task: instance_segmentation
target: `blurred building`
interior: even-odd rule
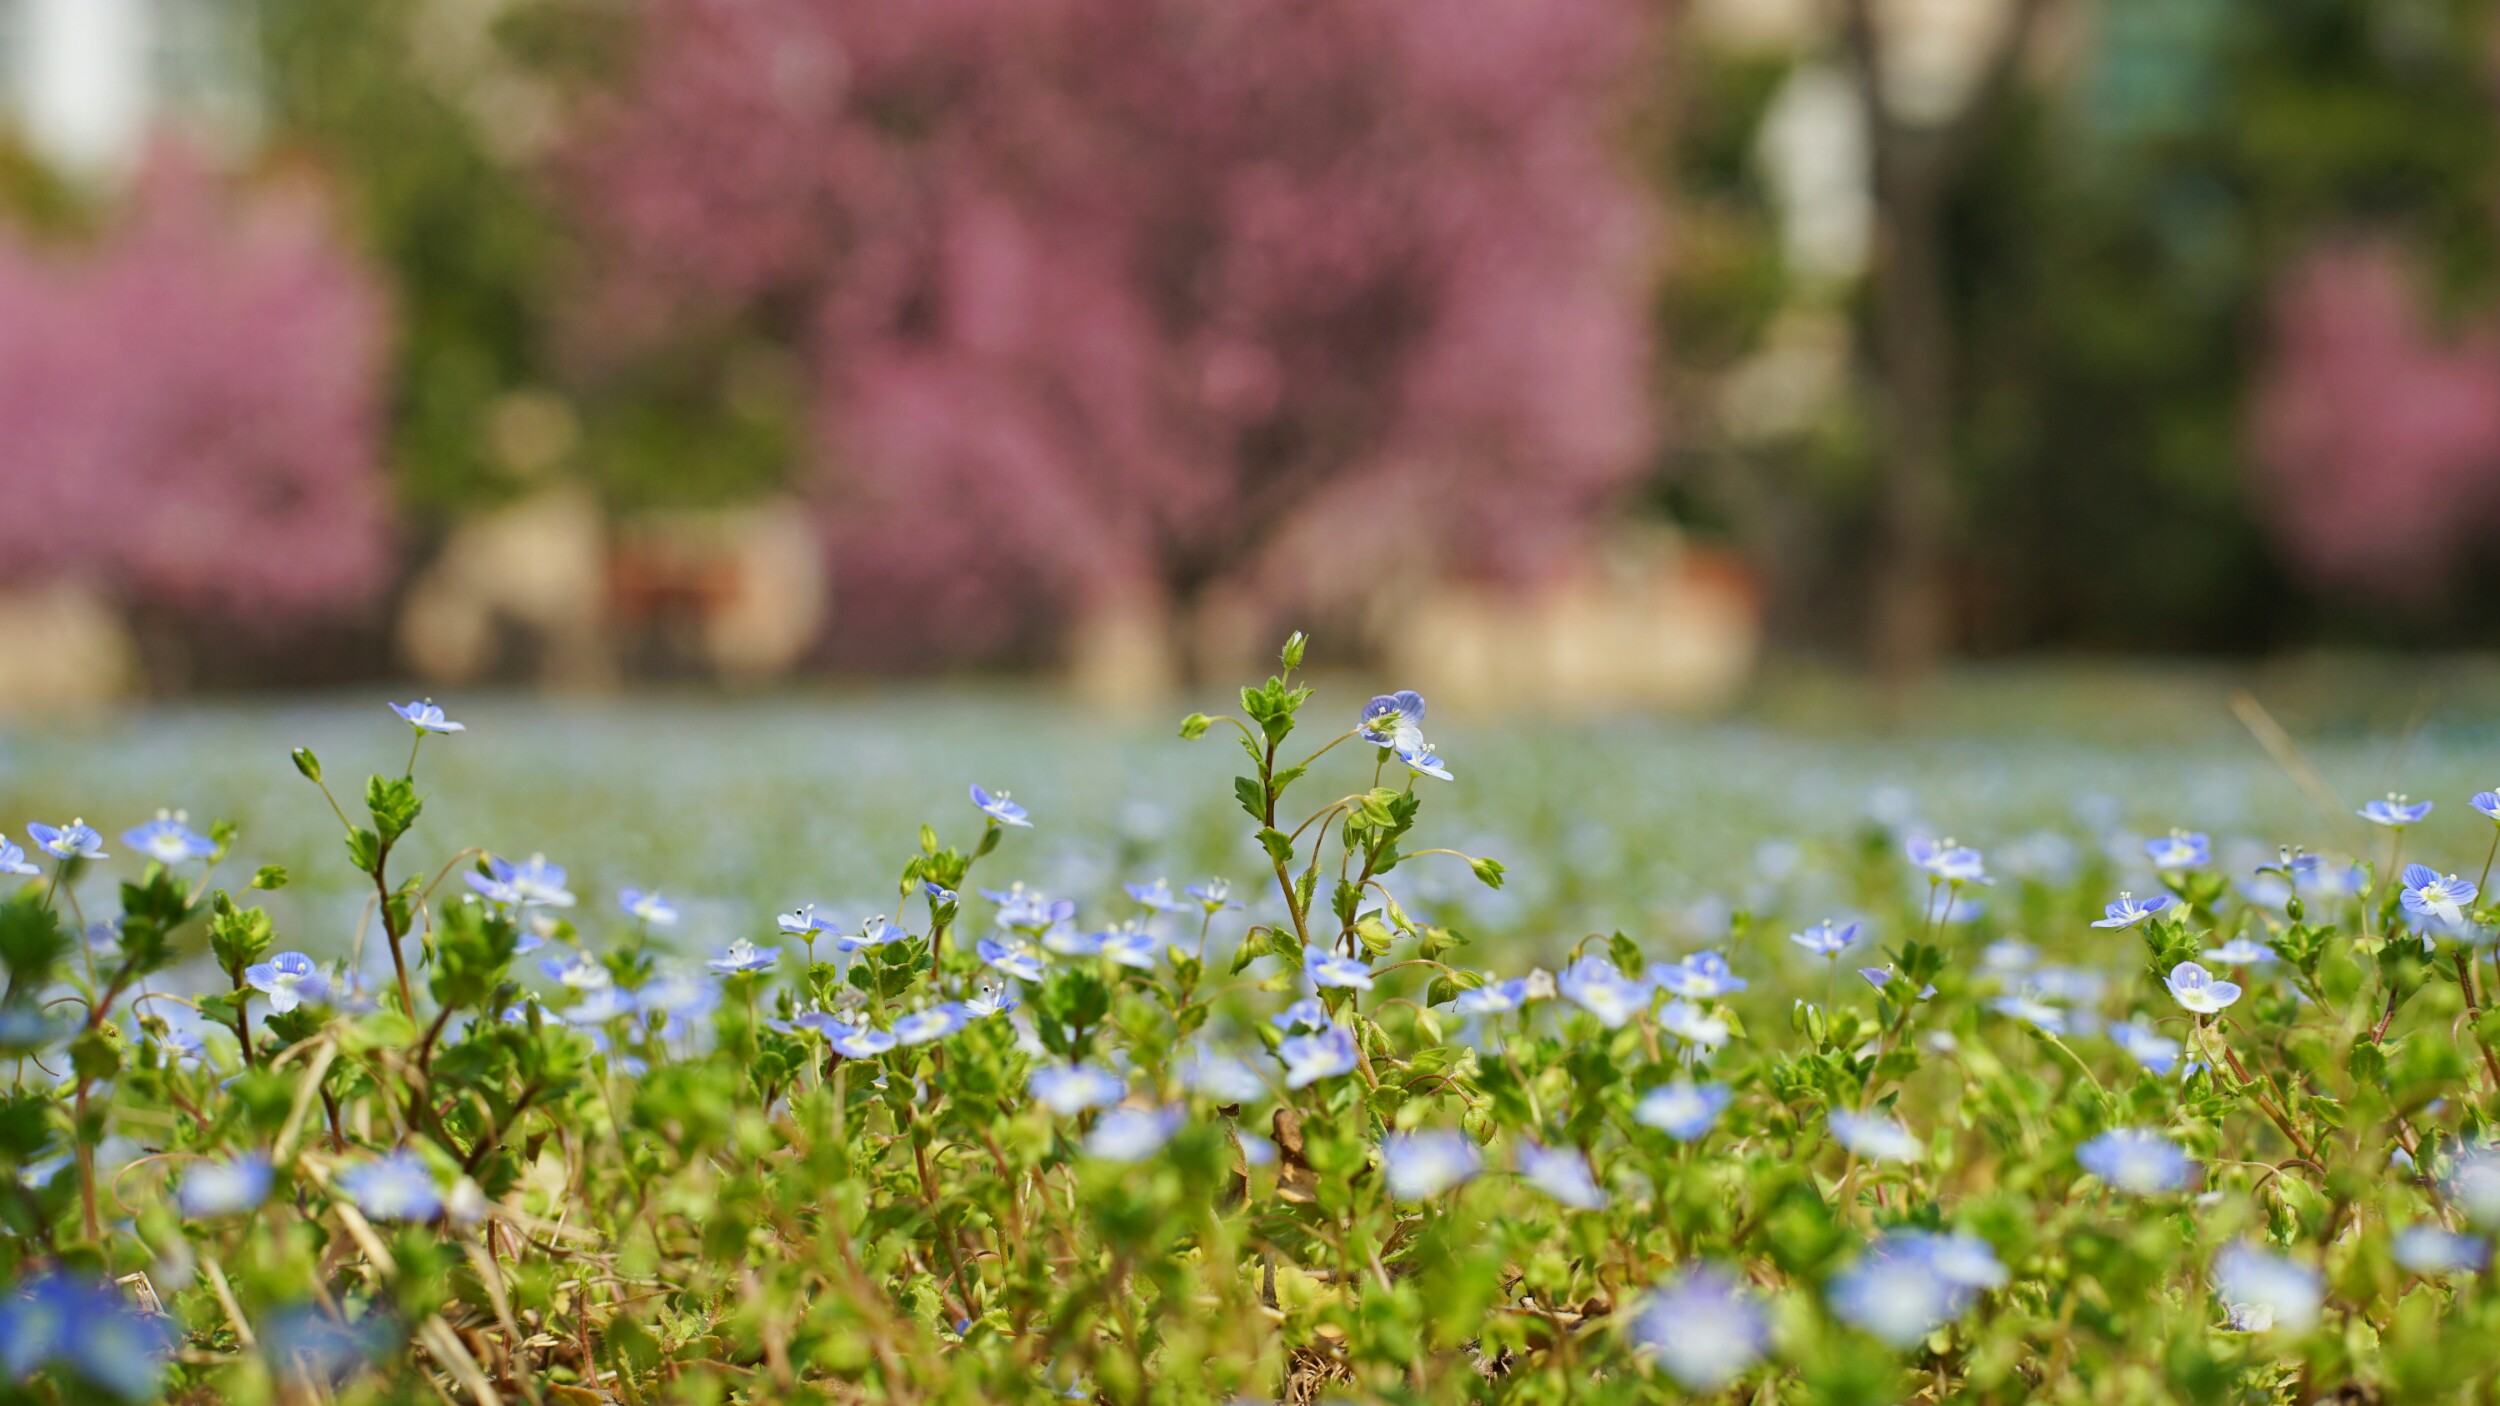
[[[0,105],[33,153],[65,172],[89,179],[111,179],[131,172],[155,129],[178,129],[194,148],[216,153],[246,147],[256,134],[258,107],[252,0],[0,0]]]

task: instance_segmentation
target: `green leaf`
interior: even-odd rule
[[[250,882],[250,887],[257,890],[272,891],[284,888],[289,881],[289,872],[284,866],[272,864],[259,867]]]
[[[1234,792],[1241,807],[1251,818],[1265,824],[1267,817],[1267,796],[1261,785],[1256,779],[1244,776],[1234,778]]]
[[[1498,890],[1503,886],[1505,868],[1499,861],[1489,858],[1473,858],[1469,862],[1476,878],[1490,888]]]
[[[1272,860],[1279,865],[1288,865],[1294,860],[1295,852],[1291,839],[1281,831],[1269,826],[1258,831],[1258,838]]]

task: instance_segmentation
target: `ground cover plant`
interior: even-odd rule
[[[2421,836],[2435,802],[2387,795],[2354,808],[2374,842],[2355,859],[2284,846],[2244,867],[2201,832],[2158,835],[2130,854],[2004,855],[1902,826],[1820,853],[1828,911],[1736,910],[1710,947],[1629,931],[1559,937],[1540,954],[1489,953],[1407,900],[1436,868],[1498,889],[1503,858],[1436,844],[1426,805],[1468,771],[1428,739],[1423,698],[1314,699],[1295,641],[1235,713],[1182,724],[1261,856],[1257,881],[1127,875],[1078,901],[1017,882],[1023,844],[1052,823],[1048,798],[968,787],[968,808],[897,842],[886,915],[836,922],[805,901],[720,949],[682,953],[677,905],[651,887],[577,896],[559,863],[458,847],[419,853],[423,763],[465,730],[431,702],[402,704],[407,764],[349,789],[299,749],[305,801],[332,816],[370,901],[335,965],[270,915],[287,872],[246,866],[247,836],[168,812],[114,837],[75,819],[0,842],[0,1046],[15,1074],[0,1111],[0,1392],[25,1400],[368,1401],[1315,1401],[2481,1400],[2494,1374],[2487,1232],[2500,1222],[2500,1163],[2485,1122],[2500,1079],[2485,888],[2500,839],[2500,795],[2441,801],[2492,819],[2489,849],[2448,859]],[[202,952],[218,976],[186,994],[174,979]]]

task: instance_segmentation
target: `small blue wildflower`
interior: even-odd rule
[[[1749,983],[1733,973],[1726,958],[1715,950],[1692,953],[1679,963],[1653,963],[1646,973],[1652,984],[1671,995],[1694,1000],[1709,1000],[1746,990]]]
[[[657,891],[646,892],[635,888],[628,887],[620,890],[618,900],[619,908],[629,916],[652,927],[672,927],[680,920],[678,910]]]
[[[1006,944],[990,938],[981,938],[976,945],[976,953],[983,962],[1006,975],[1025,982],[1039,982],[1044,974],[1039,956],[1024,947]]]
[[[1495,981],[1458,993],[1453,1002],[1453,1009],[1457,1014],[1474,1016],[1507,1014],[1522,1009],[1530,999],[1530,983],[1527,977],[1519,977]]]
[[[1355,958],[1344,956],[1312,943],[1304,947],[1303,956],[1305,973],[1317,987],[1368,990],[1374,987],[1374,977],[1369,965]]]
[[[1648,1005],[1652,994],[1646,983],[1629,980],[1610,959],[1587,954],[1570,964],[1556,979],[1558,993],[1598,1019],[1608,1029],[1620,1028]]]
[[[1770,1323],[1762,1308],[1736,1273],[1716,1263],[1702,1263],[1642,1296],[1628,1330],[1635,1352],[1655,1365],[1689,1392],[1705,1396],[1721,1391],[1766,1354],[1770,1339]]]
[[[1376,696],[1365,704],[1357,731],[1365,741],[1403,753],[1424,746],[1421,724],[1426,712],[1426,702],[1420,694],[1410,689]]]
[[[921,885],[925,897],[938,906],[944,906],[957,904],[959,896],[957,892],[940,884],[933,880],[924,880]]]
[[[1332,1025],[1332,1019],[1324,1003],[1316,996],[1303,996],[1269,1018],[1270,1024],[1287,1033],[1324,1031]]]
[[[1420,744],[1412,748],[1399,747],[1396,754],[1412,773],[1446,781],[1453,779],[1452,773],[1430,744]]]
[[[1210,915],[1231,908],[1239,908],[1239,904],[1232,901],[1229,881],[1220,877],[1212,877],[1204,882],[1187,886],[1185,893],[1205,913]]]
[[[722,975],[744,974],[768,970],[778,962],[782,951],[781,947],[760,948],[748,939],[738,938],[706,964],[711,970]]]
[[[700,1014],[715,1008],[722,994],[719,985],[710,979],[680,972],[655,974],[633,993],[637,1010],[671,1016]]]
[[[2482,1237],[2449,1230],[2432,1223],[2416,1223],[2397,1233],[2391,1244],[2391,1254],[2397,1264],[2412,1273],[2429,1276],[2478,1270],[2489,1260],[2491,1244]]]
[[[2219,947],[2204,954],[2206,960],[2220,966],[2243,967],[2269,962],[2275,957],[2272,949],[2245,935],[2239,935]]]
[[[2203,833],[2174,828],[2165,836],[2145,841],[2145,852],[2156,868],[2164,871],[2205,867],[2211,863],[2211,849],[2209,837]]]
[[[964,1003],[969,1016],[974,1019],[984,1019],[1008,1013],[1020,1007],[1021,999],[1012,985],[1001,984],[987,986]]]
[[[2090,1174],[2113,1189],[2140,1196],[2170,1193],[2184,1188],[2195,1165],[2171,1140],[2151,1129],[2123,1128],[2107,1131],[2077,1147],[2077,1162]]]
[[[486,857],[487,873],[469,872],[463,876],[471,888],[490,901],[508,907],[572,907],[576,897],[566,887],[566,869],[548,862],[543,854],[534,854],[520,865],[495,855]]]
[[[575,950],[563,956],[540,958],[539,968],[545,975],[570,989],[582,991],[594,991],[606,988],[613,984],[613,975],[604,963],[587,951]]]
[[[1969,1308],[1971,1289],[1948,1278],[1923,1246],[1894,1244],[1889,1238],[1879,1241],[1826,1285],[1826,1298],[1836,1318],[1868,1333],[1897,1350],[1909,1349]]]
[[[1099,935],[1098,951],[1119,966],[1137,970],[1154,970],[1160,963],[1163,946],[1159,940],[1139,927],[1125,926],[1114,928]]]
[[[2067,1012],[2038,1000],[2036,992],[2027,991],[2020,993],[2001,996],[1991,999],[1987,1004],[1998,1013],[2027,1023],[2051,1035],[2064,1034],[2068,1027]]]
[[[1094,1065],[1079,1063],[1065,1066],[1047,1065],[1035,1069],[1028,1079],[1028,1093],[1059,1116],[1069,1116],[1094,1108],[1107,1107],[1117,1103],[1126,1095],[1127,1085],[1118,1075]]]
[[[945,1002],[902,1016],[893,1022],[892,1031],[899,1044],[909,1046],[944,1038],[962,1029],[972,1019],[969,1012],[961,1003]]]
[[[970,786],[969,792],[972,803],[994,823],[1007,826],[1031,828],[1027,810],[1021,805],[1013,802],[1006,791],[992,793],[976,783]]]
[[[1882,968],[1859,968],[1856,973],[1879,991],[1887,989],[1897,974],[1888,963]],[[1937,988],[1931,982],[1922,987],[1915,999],[1922,1002],[1932,1000],[1937,993]]]
[[[306,999],[321,1000],[327,993],[328,980],[309,956],[299,951],[277,953],[268,962],[250,965],[245,970],[245,984],[266,994],[273,1012],[281,1014],[293,1011]]]
[[[1183,1109],[1122,1107],[1105,1114],[1085,1137],[1081,1146],[1088,1156],[1117,1163],[1133,1163],[1145,1160],[1161,1149],[1179,1129],[1186,1117]]]
[[[2470,1145],[2459,1153],[2444,1182],[2445,1194],[2464,1211],[2469,1221],[2480,1230],[2500,1230],[2500,1150],[2487,1143]]]
[[[778,916],[777,927],[783,934],[808,938],[819,932],[832,931],[837,925],[832,919],[817,912],[815,905],[807,904],[791,912]]]
[[[109,857],[101,848],[102,838],[100,833],[80,819],[75,819],[59,828],[39,823],[29,824],[28,831],[30,836],[42,850],[57,860],[98,859]]]
[[[865,949],[884,946],[905,940],[909,935],[904,929],[888,920],[884,915],[877,915],[866,920],[857,933],[837,933],[834,939],[835,950],[844,953],[853,953]]]
[[[1714,1051],[1724,1045],[1733,1031],[1725,1018],[1705,1010],[1693,1002],[1677,999],[1668,1002],[1659,1013],[1659,1027],[1689,1044],[1705,1051]]]
[[[640,1006],[635,993],[610,985],[588,990],[578,1001],[561,1011],[561,1018],[569,1025],[586,1027],[599,1025],[634,1015]]]
[[[2293,1260],[2246,1243],[2234,1243],[2217,1254],[2213,1267],[2214,1286],[2228,1313],[2231,1327],[2241,1331],[2282,1331],[2297,1335],[2307,1333],[2317,1322],[2323,1302],[2323,1281],[2315,1270]]]
[[[1043,947],[1056,954],[1067,957],[1084,958],[1100,955],[1107,934],[1101,932],[1081,933],[1071,924],[1058,924],[1043,933],[1040,940]]]
[[[2500,824],[2500,792],[2486,790],[2474,794],[2468,802],[2471,809]]]
[[[2214,980],[2204,966],[2192,961],[2178,963],[2165,978],[2165,983],[2174,998],[2183,1008],[2200,1015],[2214,1014],[2236,1002],[2242,993],[2238,984]]]
[[[19,1381],[46,1367],[62,1367],[106,1395],[133,1402],[155,1398],[161,1389],[165,1360],[175,1344],[169,1319],[140,1313],[111,1286],[56,1271],[33,1276],[0,1305],[0,1365]],[[82,1393],[65,1399],[91,1399]]]
[[[272,1183],[273,1169],[267,1157],[257,1152],[247,1152],[226,1160],[197,1162],[183,1174],[177,1193],[177,1205],[185,1218],[200,1219],[237,1214],[257,1208],[268,1196]]]
[[[2130,892],[2122,891],[2118,898],[2105,906],[2105,918],[2093,922],[2092,927],[2107,929],[2123,929],[2132,927],[2170,907],[2174,899],[2168,894],[2157,894],[2138,902]]]
[[[1179,914],[1195,911],[1196,904],[1184,901],[1173,894],[1166,879],[1160,877],[1145,883],[1132,882],[1123,885],[1131,898],[1147,908],[1166,913]]]
[[[29,862],[24,849],[4,836],[0,836],[0,875],[34,876],[40,873],[39,867]]]
[[[1250,1167],[1263,1167],[1273,1165],[1278,1159],[1276,1145],[1267,1138],[1253,1132],[1239,1131],[1236,1135],[1244,1164]]]
[[[2133,1021],[2126,1021],[2108,1026],[2107,1033],[2112,1041],[2146,1070],[2156,1075],[2168,1075],[2177,1065],[2183,1048],[2180,1042]]]
[[[1958,844],[1954,839],[1933,840],[1920,836],[1907,841],[1906,852],[1913,865],[1929,874],[1933,879],[1946,882],[1986,884],[1994,882],[1985,872],[1983,856],[1977,849]]]
[[[1185,1088],[1221,1103],[1247,1103],[1263,1099],[1269,1092],[1267,1084],[1247,1061],[1201,1044],[1193,1047],[1179,1062],[1175,1073]]]
[[[850,1025],[845,1028],[828,1032],[828,1046],[836,1054],[846,1059],[862,1060],[873,1058],[897,1047],[898,1037],[892,1032],[861,1025]]]
[[[2467,919],[2462,905],[2477,897],[2477,885],[2452,874],[2444,876],[2420,863],[2406,865],[2402,873],[2400,902],[2404,910],[2420,918],[2434,918],[2451,927],[2463,927]]]
[[[442,1210],[442,1199],[433,1174],[421,1156],[404,1148],[380,1158],[349,1165],[335,1173],[335,1183],[365,1216],[372,1220],[425,1221],[434,1219]]]
[[[2406,795],[2391,792],[2385,798],[2368,802],[2356,812],[2359,816],[2381,826],[2400,829],[2423,820],[2435,807],[2431,800],[2413,804]]]
[[[205,859],[215,854],[217,847],[214,842],[190,829],[183,813],[161,809],[155,818],[126,832],[121,839],[124,844],[169,867],[181,863]]]
[[[1919,1141],[1897,1122],[1884,1115],[1836,1109],[1828,1113],[1827,1122],[1833,1138],[1852,1153],[1873,1162],[1906,1162],[1920,1160],[1924,1150]]]
[[[1286,1068],[1286,1088],[1298,1090],[1320,1080],[1341,1076],[1354,1070],[1359,1062],[1354,1034],[1344,1026],[1333,1024],[1320,1033],[1287,1037],[1279,1043],[1276,1054]]]
[[[1696,1140],[1714,1127],[1733,1097],[1726,1087],[1713,1083],[1696,1083],[1680,1076],[1676,1081],[1649,1090],[1634,1107],[1633,1119],[1682,1143]]]
[[[1470,1180],[1482,1170],[1483,1160],[1477,1144],[1465,1133],[1451,1128],[1389,1134],[1380,1146],[1384,1181],[1393,1200],[1407,1202],[1426,1200]]]
[[[1020,880],[1005,890],[982,890],[983,896],[1000,906],[994,922],[999,926],[1037,933],[1073,918],[1076,908],[1074,901],[1066,899],[1054,901],[1038,891],[1028,890]]]
[[[1519,1173],[1529,1182],[1557,1202],[1572,1209],[1593,1211],[1605,1209],[1609,1201],[1607,1193],[1596,1181],[1585,1153],[1574,1147],[1547,1147],[1531,1139],[1523,1139],[1514,1151]]]
[[[447,719],[444,710],[429,698],[404,704],[392,703],[387,705],[418,733],[442,735],[465,731],[464,724]]]
[[[1855,922],[1836,926],[1833,920],[1825,919],[1820,923],[1790,935],[1790,941],[1814,955],[1832,958],[1856,941],[1861,925]]]

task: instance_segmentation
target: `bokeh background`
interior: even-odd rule
[[[1087,867],[1233,863],[1218,773],[1203,815],[1166,798],[1220,763],[1173,749],[1167,714],[1263,666],[1286,628],[1307,628],[1348,706],[1377,684],[1425,689],[1478,831],[1555,862],[1481,922],[1653,921],[1792,866],[1760,833],[1851,838],[1919,815],[1991,840],[2051,825],[2094,845],[2128,826],[2341,827],[2247,723],[2275,717],[2335,793],[2492,784],[2490,648],[2500,623],[2500,38],[2491,0],[0,0],[0,809],[133,820],[171,802],[318,845],[279,754],[307,739],[392,762],[381,695],[432,693],[483,727],[442,748],[444,808],[486,843],[786,902],[879,884],[867,835],[959,802],[975,773],[1063,819],[1062,883],[1101,883]]]

